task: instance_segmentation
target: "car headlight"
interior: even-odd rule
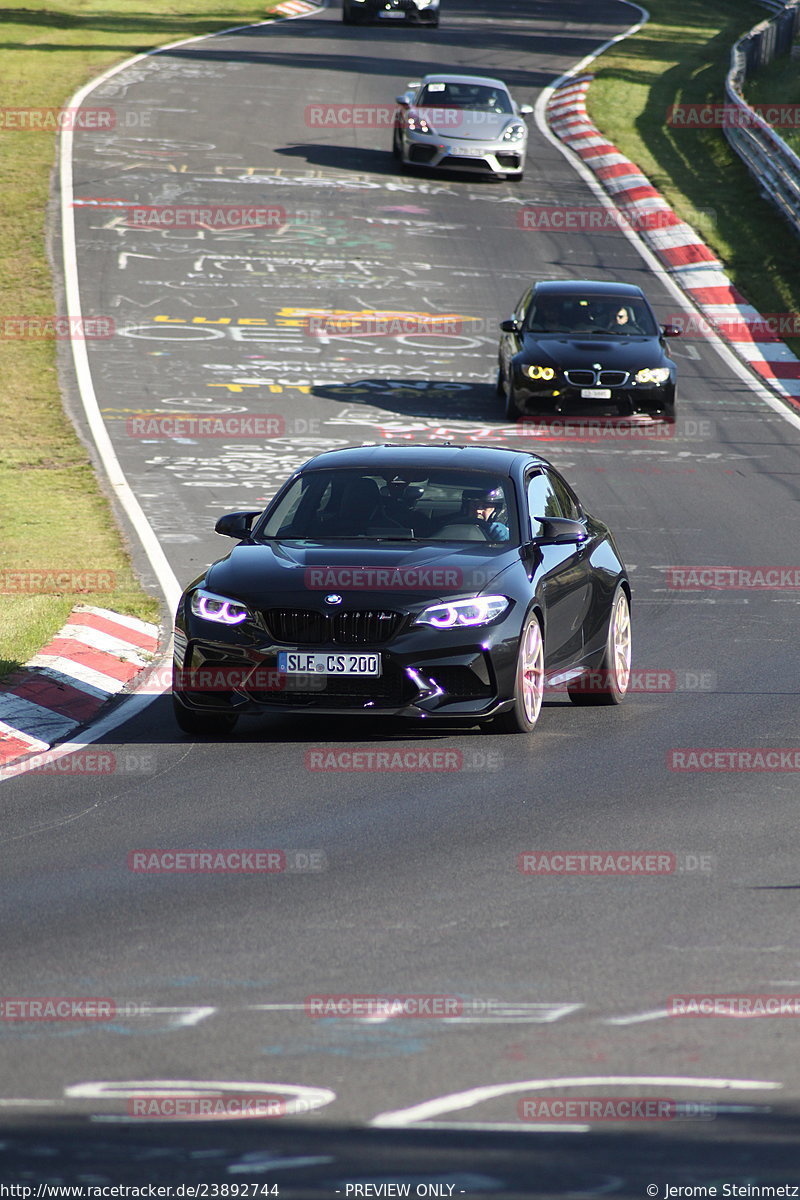
[[[408,114],[406,124],[409,132],[418,132],[424,134],[433,134],[433,130],[424,117],[419,114],[413,114]]]
[[[433,0],[416,0],[416,8],[420,9],[429,7],[433,2]]]
[[[635,378],[636,382],[642,384],[663,384],[670,378],[670,370],[667,368],[644,368],[636,373]]]
[[[516,142],[522,140],[527,132],[526,127],[522,122],[511,122],[505,128],[502,135],[503,142]]]
[[[549,381],[555,378],[555,370],[551,367],[532,364],[523,366],[523,373],[531,379],[538,380]]]
[[[447,629],[459,626],[475,626],[488,623],[505,612],[511,602],[506,596],[488,595],[433,605],[423,610],[415,619],[414,624],[428,624],[439,629]]]
[[[198,589],[191,596],[191,610],[193,614],[203,619],[229,626],[237,625],[246,620],[249,614],[247,609],[244,605],[224,597],[202,589]]]

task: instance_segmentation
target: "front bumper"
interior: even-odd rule
[[[292,648],[239,629],[232,631],[230,640],[216,640],[203,622],[191,622],[187,629],[176,625],[174,670],[176,699],[193,712],[252,715],[309,711],[322,714],[399,716],[418,719],[491,716],[509,707],[513,699],[520,628],[515,605],[500,622],[474,629],[436,630],[430,627],[407,627],[387,644],[372,646],[306,645],[301,648],[320,652],[350,650],[381,653],[382,676],[282,676],[277,669],[277,653]]]
[[[559,372],[553,381],[545,383],[531,380],[516,368],[514,374],[514,396],[517,407],[524,413],[587,411],[600,412],[615,408],[621,414],[638,412],[653,413],[669,413],[675,406],[675,383],[672,379],[661,385],[640,385],[630,381],[622,386],[609,386],[583,387],[571,385]],[[604,395],[586,395],[587,392],[602,392]]]
[[[493,141],[485,142],[461,140],[446,137],[440,138],[433,135],[405,134],[403,160],[408,165],[424,166],[434,169],[447,169],[462,172],[503,175],[520,173],[524,170],[526,150],[525,142],[519,143]]]
[[[413,0],[368,0],[364,3],[359,3],[355,0],[350,1],[350,15],[356,20],[385,21],[389,23],[396,21],[400,24],[400,15],[408,22],[423,24],[434,24],[438,20],[439,10],[439,3],[419,9]]]

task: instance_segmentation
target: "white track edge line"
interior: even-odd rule
[[[154,572],[168,608],[172,612],[176,608],[182,589],[151,526],[124,475],[101,414],[94,387],[85,342],[72,338],[71,348],[81,402],[105,476],[130,521]],[[81,314],[73,201],[74,197],[72,159],[73,131],[66,128],[59,133],[59,157],[60,205],[66,306],[68,315],[80,318]],[[231,27],[211,33],[177,41],[131,57],[104,72],[75,92],[65,107],[79,107],[98,86],[128,67],[171,49],[235,32],[267,26],[280,21],[301,19],[326,7],[325,0],[319,0],[310,12]],[[164,693],[139,693],[138,688],[132,691],[112,713],[89,727],[80,743],[66,743],[49,752],[52,758],[79,751],[137,715]],[[0,768],[0,782],[27,773],[31,768],[24,762]],[[171,645],[156,665],[160,669],[171,660]]]

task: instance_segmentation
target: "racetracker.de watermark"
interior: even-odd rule
[[[143,413],[126,418],[126,432],[129,437],[144,439],[189,438],[234,438],[238,439],[282,437],[286,435],[286,419],[278,414],[251,415],[167,414]]]
[[[7,1021],[105,1021],[112,1020],[117,1014],[117,1006],[114,1000],[106,997],[89,997],[20,996],[14,997],[0,997],[0,1020]]]
[[[612,876],[660,876],[690,873],[707,874],[714,870],[715,856],[708,852],[682,852],[600,851],[566,851],[537,850],[521,852],[517,856],[517,869],[522,874],[541,876],[547,875]]]
[[[515,423],[519,436],[526,436],[573,442],[622,441],[658,441],[690,437],[708,437],[711,430],[711,422],[706,420],[683,420],[679,426],[675,422],[649,418],[639,419],[629,417],[625,418],[547,418],[522,415]]]
[[[685,104],[671,105],[667,110],[667,125],[671,127],[693,129],[716,128],[758,128],[762,121],[773,128],[800,128],[800,104],[756,103],[746,107],[723,103],[719,104]]]
[[[673,228],[677,220],[670,210],[661,209],[627,213],[600,205],[558,205],[526,204],[517,209],[516,220],[517,227],[524,231],[559,233],[569,233],[584,231],[592,233],[627,231],[645,232]],[[693,219],[698,220],[702,218],[714,219],[716,212],[710,208],[695,211]]]
[[[221,231],[255,229],[281,229],[285,227],[288,219],[286,210],[279,206],[237,205],[204,203],[157,205],[146,205],[128,201],[105,198],[92,198],[95,202],[91,207],[110,210],[123,216],[125,225],[134,228],[164,230],[195,228]],[[90,207],[87,199],[83,199],[76,207]]]
[[[365,104],[316,102],[306,105],[304,112],[304,123],[308,129],[392,129],[404,126],[408,118],[407,112],[393,104]],[[494,129],[497,119],[496,114],[477,110],[454,107],[430,105],[413,108],[413,118],[422,133],[427,132],[445,134],[459,131],[489,129],[489,136],[494,140]]]
[[[0,316],[0,340],[30,340],[34,341],[49,340],[63,341],[78,340],[100,340],[112,338],[116,331],[114,319],[108,316],[77,317],[73,316],[22,315]]]
[[[764,340],[773,341],[777,339],[800,337],[800,313],[790,312],[759,314],[750,317],[737,314],[715,316],[709,319],[698,314],[674,313],[667,316],[667,322],[680,329],[682,336],[687,339],[706,339],[721,335],[731,340]]]
[[[418,772],[497,771],[502,766],[503,756],[500,752],[469,749],[465,750],[446,748],[421,749],[397,748],[366,749],[360,748],[321,748],[308,750],[305,754],[305,770],[320,772],[390,772],[411,773]]]
[[[0,110],[0,130],[16,132],[42,132],[49,133],[66,131],[81,132],[105,132],[117,128],[117,112],[112,108],[88,107],[18,106],[14,107],[2,106]],[[146,121],[136,120],[134,124],[150,125],[149,114],[130,113],[131,118],[142,115],[149,117]]]
[[[800,995],[774,994],[746,994],[730,995],[691,994],[668,997],[667,1012],[670,1017],[725,1017],[742,1018],[765,1017],[800,1017]]]
[[[58,568],[44,568],[14,569],[0,569],[0,594],[6,595],[21,594],[29,595],[112,592],[117,589],[117,577],[114,571],[98,569]]]
[[[672,590],[800,590],[800,566],[735,566],[693,565],[689,566],[668,566],[664,568],[667,587]]]
[[[128,1099],[127,1112],[129,1117],[144,1119],[210,1120],[256,1118],[280,1118],[286,1116],[288,1109],[286,1098],[280,1096],[256,1095],[249,1093],[238,1094],[195,1093],[188,1095],[177,1093],[171,1096],[162,1092],[150,1095],[143,1095]],[[237,1195],[236,1189],[231,1189],[230,1196]]]
[[[301,850],[256,848],[252,849],[218,849],[206,850],[184,849],[136,849],[128,853],[128,868],[131,872],[145,874],[271,874],[320,872],[327,869],[327,857],[322,849]]]
[[[668,769],[676,772],[687,771],[738,772],[791,772],[800,771],[800,748],[764,748],[697,747],[693,748],[672,748],[667,753],[666,760]]]
[[[364,311],[330,316],[311,316],[306,320],[305,329],[307,335],[318,338],[348,337],[457,336],[482,332],[483,323],[480,319],[450,314]]]
[[[56,777],[95,775],[151,774],[156,770],[156,756],[151,752],[127,752],[118,753],[102,750],[83,750],[76,751],[48,750],[33,755],[24,762],[27,770]]]
[[[438,591],[444,588],[461,589],[467,586],[482,586],[488,581],[484,572],[478,578],[469,571],[469,582],[465,582],[465,574],[461,569],[436,567],[383,568],[354,566],[350,567],[323,567],[306,568],[304,572],[304,586],[311,590],[363,590]]]
[[[343,1018],[420,1018],[424,1019],[453,1017],[462,1015],[464,1003],[460,997],[444,995],[407,994],[399,995],[320,994],[305,997],[304,1004],[306,1016],[318,1019],[336,1017]]]
[[[566,1096],[562,1097],[547,1097],[521,1098],[518,1102],[517,1113],[520,1120],[554,1123],[571,1122],[672,1121],[682,1119],[713,1119],[717,1113],[714,1103],[678,1100],[660,1097],[588,1097]]]

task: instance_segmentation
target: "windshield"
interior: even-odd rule
[[[295,479],[267,517],[256,537],[324,542],[360,539],[380,541],[449,542],[465,541],[498,545],[519,542],[511,480],[479,471],[406,471],[338,469],[309,471]]]
[[[587,295],[576,293],[547,293],[536,298],[529,310],[525,324],[525,331],[554,334],[577,334],[581,336],[596,334],[620,336],[658,336],[658,326],[645,301],[637,297],[595,294]]]
[[[500,114],[511,114],[513,109],[510,97],[503,87],[462,82],[433,82],[425,86],[417,102],[419,106],[428,106],[432,108],[454,108]]]

